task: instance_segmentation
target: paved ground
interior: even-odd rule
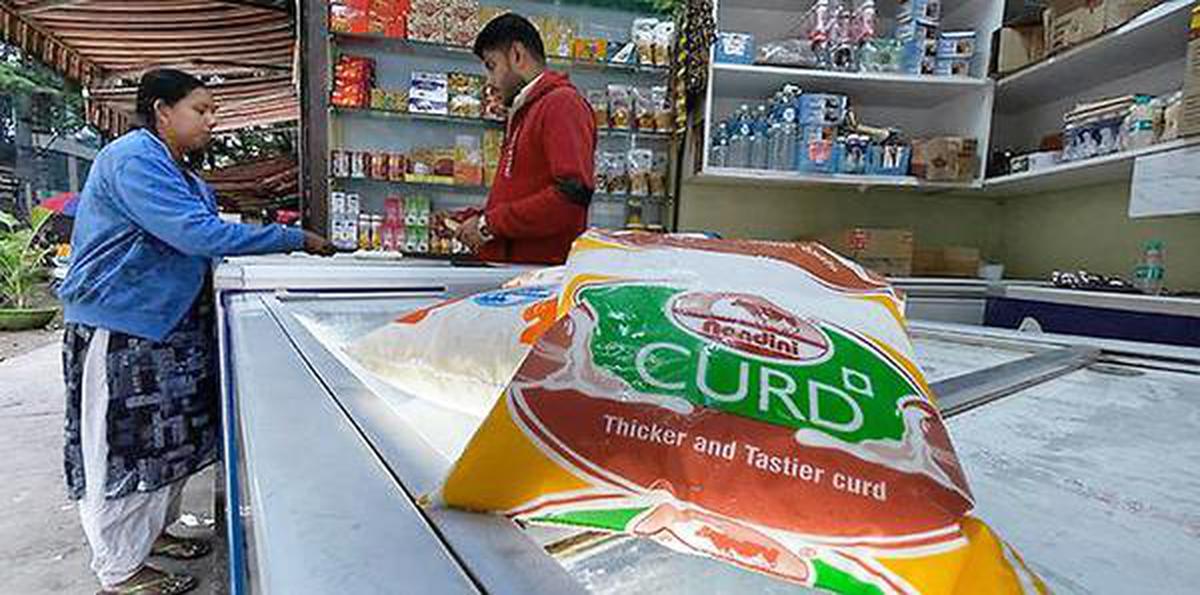
[[[18,339],[10,334],[0,334],[0,345],[17,343],[26,346],[43,345],[22,355],[12,355],[0,362],[0,594],[45,595],[93,594],[99,587],[88,568],[90,557],[74,505],[66,498],[62,477],[63,403],[58,333],[35,333]],[[185,493],[184,512],[201,520],[200,528],[177,526],[177,533],[216,537],[212,529],[203,527],[204,521],[212,518],[212,469],[191,480]],[[201,587],[194,592],[206,595],[226,593],[222,550],[211,557],[187,564],[155,560],[162,568],[190,573],[202,579]]]

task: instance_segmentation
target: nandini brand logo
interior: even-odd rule
[[[820,360],[830,353],[831,346],[829,340],[817,326],[759,296],[735,293],[690,292],[678,295],[668,306],[675,325],[693,334],[721,344],[738,352],[764,359],[793,364]]]

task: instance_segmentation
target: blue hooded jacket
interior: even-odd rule
[[[201,179],[177,165],[164,143],[145,129],[130,132],[102,149],[95,160],[78,203],[72,240],[72,263],[60,291],[66,323],[79,323],[162,342],[184,317],[201,291],[206,275],[214,260],[226,256],[286,252],[304,248],[303,231],[277,225],[257,226],[232,223],[219,219],[214,193]]]

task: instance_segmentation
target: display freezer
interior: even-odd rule
[[[494,287],[520,272],[515,268],[468,266],[433,261],[370,262],[351,258],[275,257],[231,260],[217,269],[226,451],[223,482],[232,593],[666,593],[797,592],[794,586],[715,561],[676,553],[649,541],[563,528],[520,527],[504,518],[420,507],[418,501],[438,484],[481,420],[406,395],[357,366],[341,347],[407,311],[450,297]],[[965,325],[914,321],[911,326],[919,361],[934,385],[982,516],[1001,532],[1057,592],[1186,592],[1200,580],[1200,488],[1200,350],[1051,335],[1032,336]],[[909,286],[910,303],[921,304],[926,295],[920,287]]]

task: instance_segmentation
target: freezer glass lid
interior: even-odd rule
[[[1200,480],[1195,473],[1200,455],[1200,375],[1104,364],[1065,375],[950,419],[947,423],[976,499],[978,514],[1009,541],[1056,592],[1181,592],[1200,581],[1200,569],[1193,562],[1200,549]],[[526,531],[590,591],[598,593],[799,592],[794,585],[709,559],[681,554],[646,540],[568,529],[530,526]],[[406,424],[431,446],[428,479],[443,476],[481,421],[401,392],[347,358],[342,348],[408,311],[436,302],[435,297],[289,301],[284,307],[364,384],[391,407],[397,424]],[[913,337],[919,360],[933,382],[1028,357],[1037,348],[978,337],[922,332]],[[415,494],[436,488],[435,479],[408,486]]]

